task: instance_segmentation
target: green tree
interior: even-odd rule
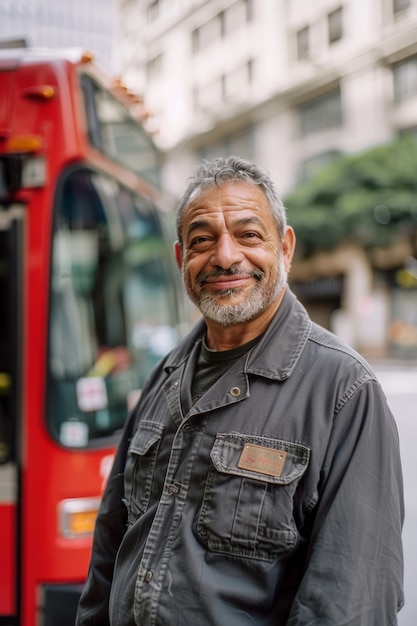
[[[329,165],[312,178],[296,187],[284,200],[287,207],[289,222],[296,230],[299,254],[307,258],[320,250],[330,250],[343,241],[353,241],[366,249],[388,246],[399,237],[416,239],[417,223],[417,143],[411,136],[403,136],[393,141],[358,154],[338,157]]]

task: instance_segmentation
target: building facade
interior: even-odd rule
[[[181,193],[181,172],[187,174],[192,164],[201,157],[234,152],[254,159],[270,171],[284,195],[301,179],[311,174],[338,153],[352,153],[386,141],[399,133],[417,127],[417,0],[322,0],[165,0],[119,0],[117,62],[128,86],[146,93],[146,101],[153,115],[151,122],[158,132],[157,141],[167,155],[165,176],[167,187],[176,193]]]
[[[116,62],[128,86],[145,94],[145,101],[150,111],[149,128],[157,132],[156,139],[165,154],[164,185],[175,197],[181,194],[186,180],[200,159],[235,153],[253,160],[268,169],[283,196],[338,154],[355,153],[386,142],[403,132],[417,133],[417,0],[265,0],[119,0]],[[384,271],[402,267],[410,253],[406,246],[399,245],[382,256],[380,267],[371,265],[362,250],[343,248],[294,265],[291,278],[314,317],[340,334],[357,347],[368,353],[385,354],[393,350],[392,328],[404,328],[404,341],[399,340],[399,354],[417,354],[417,316],[405,315],[410,308],[417,309],[415,279],[407,291],[384,280]]]

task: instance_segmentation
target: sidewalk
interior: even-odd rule
[[[374,370],[377,377],[387,395],[396,394],[413,394],[417,393],[417,361],[391,360],[374,360],[369,362]]]

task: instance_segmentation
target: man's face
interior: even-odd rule
[[[185,209],[182,229],[183,247],[176,247],[177,261],[181,269],[186,290],[189,296],[205,317],[223,326],[242,323],[258,317],[278,299],[285,285],[294,247],[294,238],[292,230],[288,229],[281,243],[278,234],[277,225],[266,197],[258,187],[242,182],[233,182],[194,193]]]

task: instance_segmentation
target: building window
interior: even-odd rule
[[[241,25],[245,23],[246,19],[244,12],[244,8],[242,4],[238,2],[229,7],[223,14],[223,27],[222,36],[225,37],[234,31],[238,29]]]
[[[411,4],[411,0],[393,0],[393,11],[394,15],[409,8]]]
[[[195,53],[224,37],[225,29],[224,16],[224,12],[221,12],[213,18],[193,31],[191,35],[192,39],[192,51]]]
[[[254,80],[254,65],[253,60],[248,60],[245,64],[241,65],[227,74],[222,76],[222,96],[223,100],[227,100],[242,101],[248,93],[248,88]]]
[[[414,127],[404,128],[399,130],[398,135],[401,137],[406,136],[410,137],[415,141],[417,141],[417,127],[413,126]]]
[[[342,122],[342,110],[340,89],[338,88],[326,94],[309,102],[304,104],[299,107],[300,131],[302,136],[308,135],[312,133],[321,131],[329,128],[341,126]]]
[[[235,155],[250,160],[254,159],[254,127],[251,125],[246,128],[235,133],[227,135],[215,142],[205,145],[200,151],[200,159],[212,160],[221,156],[226,157],[230,155]]]
[[[327,18],[328,28],[328,40],[329,44],[334,43],[342,39],[343,35],[343,9],[344,8],[340,7],[328,14]]]
[[[239,0],[226,9],[223,13],[224,20],[223,25],[223,37],[224,37],[246,24],[250,22],[253,18],[253,0]]]
[[[395,100],[399,101],[417,94],[417,55],[394,64],[393,67],[394,93]]]
[[[207,84],[197,85],[193,88],[192,97],[193,107],[196,112],[203,111],[207,112],[217,110],[224,102],[235,103],[240,103],[246,100],[250,92],[250,85],[254,82],[256,67],[253,60],[249,59],[247,62],[239,66],[229,73],[220,75]]]
[[[300,181],[304,181],[316,175],[321,170],[325,167],[329,165],[336,158],[340,156],[341,152],[337,150],[331,150],[326,152],[318,154],[303,160],[300,166],[299,173],[299,177]]]
[[[296,34],[296,40],[297,60],[300,61],[307,60],[310,56],[310,34],[309,27],[307,26],[299,30]]]
[[[200,37],[199,33],[201,29],[197,28],[192,31],[191,35],[192,41],[192,49],[193,53],[199,52],[198,51],[200,47]]]
[[[226,37],[231,33],[252,20],[254,15],[253,0],[239,0],[223,11],[220,12],[214,17],[204,24],[196,28],[192,33],[192,49],[194,53],[201,50],[210,44]]]

